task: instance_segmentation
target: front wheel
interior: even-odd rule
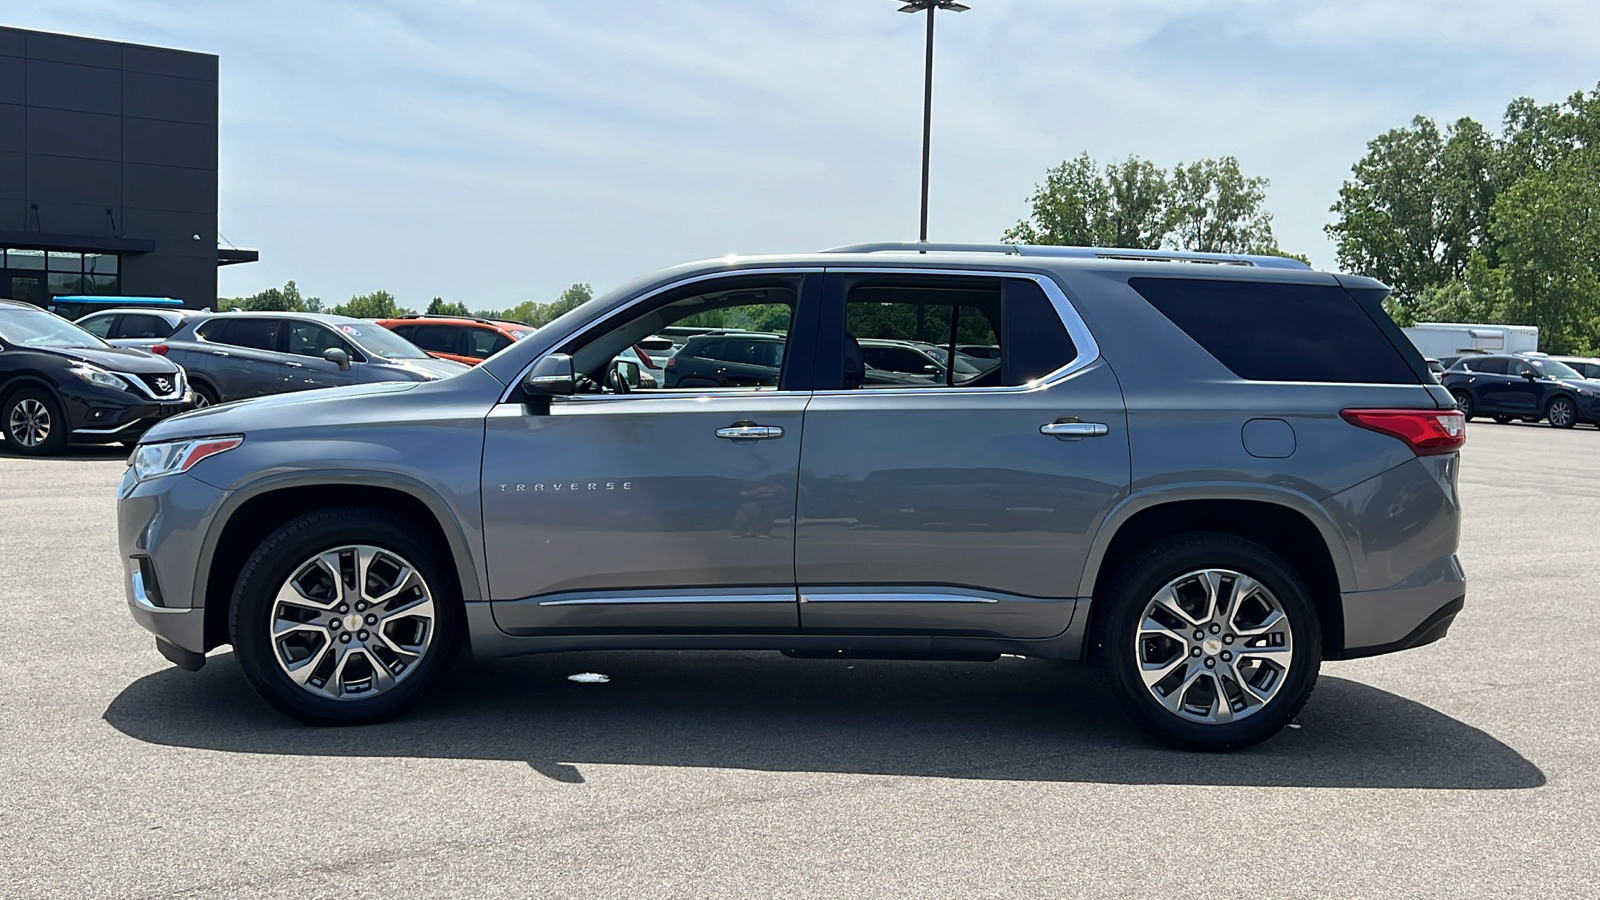
[[[1170,537],[1150,545],[1123,565],[1095,601],[1092,651],[1104,681],[1128,714],[1155,739],[1184,750],[1230,751],[1254,745],[1277,734],[1300,712],[1315,684],[1321,661],[1321,630],[1308,590],[1296,572],[1277,555],[1256,543],[1226,534],[1201,532]]]
[[[1458,407],[1462,413],[1466,421],[1471,421],[1475,414],[1475,404],[1470,393],[1466,391],[1457,391],[1452,393]]]
[[[1492,418],[1496,423],[1502,425],[1509,424],[1512,420],[1512,416],[1501,415],[1497,415]]]
[[[285,523],[262,542],[246,563],[236,584],[230,619],[231,638],[240,665],[256,692],[281,712],[312,725],[352,725],[383,721],[409,710],[443,678],[464,633],[458,584],[445,556],[376,510],[353,507],[321,510]]]
[[[1550,401],[1546,409],[1545,417],[1551,426],[1557,428],[1572,428],[1577,422],[1577,410],[1576,405],[1570,397],[1558,396]]]
[[[68,424],[60,404],[50,391],[37,387],[26,387],[11,394],[0,408],[0,423],[4,424],[6,440],[17,453],[30,456],[44,456],[59,453],[67,444]]]

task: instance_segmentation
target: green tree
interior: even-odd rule
[[[283,288],[270,288],[248,297],[236,298],[218,298],[218,309],[238,308],[247,311],[273,311],[318,312],[322,311],[322,301],[316,297],[303,297],[294,280],[289,280]]]
[[[543,327],[556,318],[593,299],[593,289],[588,283],[575,283],[564,290],[554,301],[543,303],[530,300],[503,310],[481,310],[476,313],[479,317],[523,322],[536,327]]]
[[[349,302],[335,306],[330,310],[333,314],[361,318],[377,319],[392,318],[403,315],[414,315],[416,311],[399,307],[393,295],[382,289],[369,294],[353,296]]]
[[[434,297],[425,311],[427,315],[466,316],[472,315],[464,303],[445,301],[440,297]]]
[[[1178,164],[1170,175],[1151,162],[1134,157],[1100,167],[1085,152],[1049,170],[1030,198],[1030,215],[1005,232],[1004,241],[1037,244],[1155,249],[1163,248],[1211,252],[1281,254],[1271,228],[1271,215],[1264,208],[1267,178],[1244,176],[1236,158],[1204,159],[1188,165]]]

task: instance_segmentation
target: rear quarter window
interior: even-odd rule
[[[1309,285],[1203,279],[1133,278],[1129,285],[1235,375],[1248,380],[1341,383],[1419,384],[1421,379],[1369,314],[1347,291],[1336,285]]]

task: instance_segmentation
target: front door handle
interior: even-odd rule
[[[222,357],[227,357],[231,355],[228,352],[219,350],[214,350],[210,352],[213,356]]]
[[[296,362],[292,361],[288,361],[284,364],[288,367],[295,368],[303,368],[303,364]]]
[[[761,425],[748,421],[738,421],[731,426],[717,429],[715,433],[718,438],[733,440],[756,440],[781,438],[784,434],[783,427]]]
[[[1065,421],[1058,421],[1040,426],[1040,434],[1059,437],[1086,437],[1103,436],[1107,434],[1109,430],[1107,425],[1100,423],[1092,423],[1079,421],[1075,419]]]

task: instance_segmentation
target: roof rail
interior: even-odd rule
[[[1014,256],[1095,259],[1154,262],[1164,262],[1304,269],[1311,268],[1297,259],[1266,255],[1209,253],[1186,251],[1015,244],[988,244],[909,242],[877,242],[852,245],[824,250],[823,253],[948,252],[977,253],[996,253]]]

